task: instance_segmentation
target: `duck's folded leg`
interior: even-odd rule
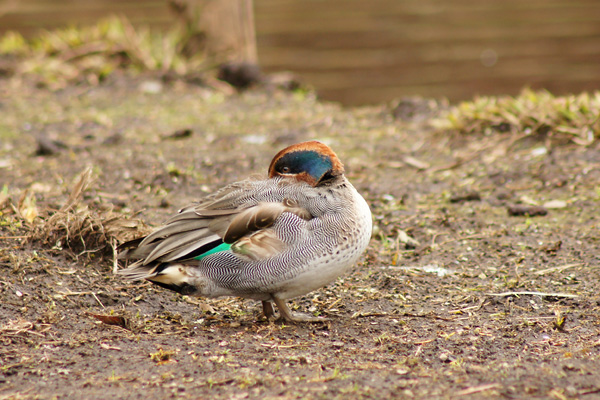
[[[274,319],[274,310],[272,305],[271,302],[267,301],[262,301],[263,311],[264,316],[269,320],[270,319]]]
[[[311,315],[305,314],[292,313],[289,309],[284,300],[278,298],[273,295],[273,300],[277,306],[280,314],[279,320],[285,320],[289,322],[323,322],[329,319],[321,317],[316,317]]]

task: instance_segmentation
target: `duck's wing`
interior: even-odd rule
[[[264,181],[245,181],[228,186],[204,200],[182,209],[161,227],[146,237],[123,243],[119,248],[119,259],[136,261],[130,267],[119,272],[134,279],[140,279],[146,276],[153,267],[163,263],[201,258],[216,251],[229,250],[255,260],[272,256],[286,247],[270,228],[283,213],[292,213],[303,219],[308,220],[312,218],[311,213],[299,204],[297,200],[287,197],[291,194],[275,182],[271,184]],[[142,277],[140,267],[146,270]]]

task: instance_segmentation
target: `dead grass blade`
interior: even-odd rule
[[[501,385],[496,383],[491,383],[493,384],[488,384],[477,386],[471,387],[460,391],[456,393],[459,396],[463,396],[482,392],[494,389],[497,389],[501,387]]]
[[[50,329],[48,325],[42,324],[37,326],[32,322],[21,319],[17,320],[12,320],[0,327],[0,337],[10,337],[19,336],[25,334],[33,335],[41,337],[45,337],[44,332]],[[40,329],[41,326],[44,329]]]
[[[81,198],[83,192],[88,188],[91,183],[92,179],[92,168],[88,167],[80,174],[74,187],[71,192],[67,201],[59,211],[66,212],[72,209],[77,203]]]
[[[535,274],[538,275],[544,275],[549,273],[560,272],[564,271],[564,270],[583,265],[581,264],[583,263],[571,263],[573,264],[568,264],[560,266],[549,268],[542,270],[536,271]]]

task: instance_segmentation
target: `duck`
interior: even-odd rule
[[[230,184],[205,197],[181,209],[149,235],[123,243],[118,248],[118,259],[125,264],[117,273],[133,281],[147,280],[159,286],[185,295],[209,298],[232,296],[262,301],[263,315],[270,320],[276,318],[273,302],[279,312],[279,320],[294,322],[315,322],[327,319],[308,314],[292,313],[285,301],[321,288],[335,280],[355,264],[367,247],[372,234],[372,219],[369,205],[344,175],[345,171],[342,162],[329,146],[319,141],[307,141],[289,146],[278,152],[271,161],[266,178],[253,177]]]

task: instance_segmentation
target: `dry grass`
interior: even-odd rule
[[[463,102],[451,108],[440,118],[432,121],[435,127],[445,131],[456,131],[469,134],[478,133],[490,135],[496,132],[510,132],[521,135],[532,135],[539,134],[558,139],[565,139],[581,145],[588,145],[595,141],[600,135],[600,92],[564,96],[555,96],[546,91],[534,91],[527,89],[517,96],[478,97],[471,101]]]
[[[95,210],[82,203],[82,195],[92,182],[92,171],[89,167],[79,175],[67,201],[60,209],[55,211],[48,209],[42,212],[32,225],[30,239],[52,248],[60,250],[67,249],[78,255],[93,253],[104,254],[108,252],[114,252],[117,243],[136,237],[146,231],[146,227],[140,220],[127,218],[110,210],[106,211]]]
[[[142,27],[134,27],[125,17],[112,17],[98,21],[94,26],[72,27],[50,31],[43,31],[38,37],[28,40],[16,32],[9,32],[0,38],[0,55],[10,55],[18,60],[14,73],[18,75],[35,76],[40,83],[53,89],[61,88],[70,83],[86,82],[96,84],[104,79],[115,70],[125,68],[131,71],[154,71],[179,75],[206,70],[205,58],[202,52],[191,53],[185,49],[191,35],[185,25],[165,32],[155,31]]]

